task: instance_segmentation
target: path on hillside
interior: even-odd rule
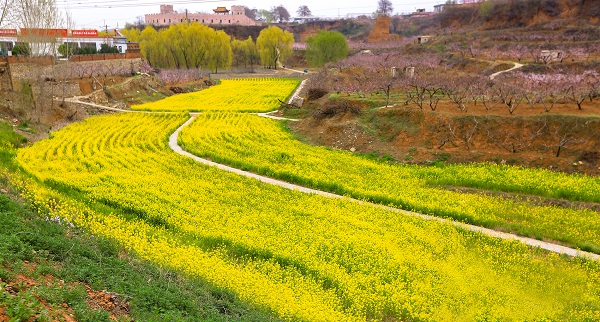
[[[512,68],[498,72],[494,73],[495,74],[490,75],[490,79],[492,80],[496,78],[498,76],[504,73],[506,73],[520,68],[524,66],[525,65],[515,62],[509,62],[514,64],[514,66]]]
[[[373,203],[363,201],[323,191],[308,188],[283,181],[263,176],[250,172],[242,170],[201,158],[186,151],[178,145],[178,138],[181,130],[194,122],[199,113],[193,113],[188,121],[178,128],[169,138],[169,147],[175,152],[179,154],[190,158],[200,163],[216,167],[222,170],[258,180],[261,182],[305,193],[314,194],[330,198],[344,199],[361,204],[366,204],[390,211],[427,220],[433,220],[452,225],[459,228],[484,234],[488,236],[509,240],[515,240],[527,245],[536,247],[560,254],[583,257],[596,260],[600,260],[600,255],[590,253],[559,245],[511,234],[441,218],[417,213]]]
[[[351,198],[319,190],[309,188],[242,170],[201,158],[186,151],[178,144],[178,138],[181,131],[193,122],[200,113],[190,113],[190,118],[173,133],[169,138],[169,146],[171,150],[183,156],[191,158],[197,162],[250,178],[256,179],[261,182],[274,185],[288,189],[310,194],[314,194],[329,198],[344,199],[361,204],[366,204],[383,209],[409,216],[420,218],[426,220],[433,220],[451,225],[466,230],[480,233],[489,236],[506,240],[515,240],[527,245],[540,248],[554,253],[563,254],[575,257],[582,257],[595,260],[600,261],[600,255],[582,251],[567,247],[534,239],[481,227],[441,218],[408,211],[374,203],[366,202]],[[116,112],[139,113],[154,113],[151,112],[127,110],[79,101],[77,97],[70,101],[98,108]],[[277,120],[300,121],[297,119],[291,119],[270,115],[270,113],[254,113],[257,115]],[[299,86],[294,94],[290,99],[291,101],[300,91],[303,86]],[[164,112],[153,112],[156,113],[166,113]]]

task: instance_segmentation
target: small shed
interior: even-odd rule
[[[433,36],[425,35],[423,36],[418,36],[417,39],[417,43],[420,44],[424,44],[430,42],[433,38]]]
[[[545,63],[555,62],[559,62],[563,60],[565,56],[565,53],[561,50],[542,50],[540,54],[540,59]]]

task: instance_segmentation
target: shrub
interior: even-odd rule
[[[361,112],[361,107],[359,103],[347,100],[336,99],[328,101],[322,108],[315,110],[312,114],[313,118],[320,119],[331,117],[339,114],[343,114],[350,113],[353,115],[359,115]]]
[[[308,91],[308,100],[316,100],[321,98],[327,94],[327,92],[325,89],[319,88],[310,88]]]

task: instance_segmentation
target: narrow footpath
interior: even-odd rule
[[[530,246],[536,247],[559,254],[563,254],[575,257],[582,257],[598,261],[600,261],[600,255],[534,239],[472,225],[395,208],[373,203],[366,202],[351,198],[327,192],[308,188],[283,181],[263,176],[250,172],[242,170],[201,158],[186,151],[178,144],[178,138],[181,130],[194,122],[196,118],[200,113],[190,113],[190,118],[173,133],[169,138],[169,147],[175,152],[183,156],[191,158],[197,162],[250,178],[252,178],[264,183],[278,186],[287,189],[298,191],[303,193],[314,194],[329,198],[344,199],[361,204],[366,204],[383,209],[405,215],[420,218],[426,220],[433,220],[452,225],[461,229],[480,233],[484,235],[507,240],[514,240]],[[82,104],[97,108],[116,112],[137,113],[166,113],[164,112],[151,112],[127,110],[90,103],[80,101],[78,96],[67,101]],[[296,119],[289,119],[270,115],[270,113],[254,113],[257,115],[277,120],[300,121]],[[300,90],[304,87],[305,82],[302,83],[290,99],[290,101],[299,95]],[[520,68],[522,66],[516,66],[512,69]]]
[[[361,204],[368,204],[379,208],[409,216],[416,217],[427,220],[433,220],[452,225],[459,228],[484,234],[484,235],[507,240],[515,240],[527,245],[544,249],[555,253],[578,257],[583,257],[595,260],[600,260],[600,255],[582,251],[575,249],[534,239],[497,231],[490,229],[445,219],[412,212],[400,209],[362,201],[355,199],[318,190],[312,189],[271,178],[210,161],[199,157],[184,150],[178,145],[178,137],[183,128],[194,122],[195,118],[199,114],[193,113],[189,120],[176,130],[169,138],[169,147],[175,152],[183,156],[191,158],[197,162],[218,168],[222,170],[255,179],[261,182],[305,193],[314,194],[329,198],[344,199]]]

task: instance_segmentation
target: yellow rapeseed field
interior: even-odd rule
[[[270,309],[287,321],[362,321],[366,320],[461,321],[507,320],[530,321],[600,321],[600,262],[551,254],[521,244],[487,237],[442,223],[414,218],[368,205],[304,194],[273,186],[196,163],[171,151],[168,146],[168,136],[189,117],[184,114],[121,114],[95,117],[53,133],[52,137],[19,150],[16,160],[23,170],[21,175],[12,175],[13,182],[41,212],[60,216],[95,234],[113,238],[141,257],[162,266],[167,266],[234,292],[247,302]]]
[[[139,105],[135,105],[131,108],[135,110],[152,111],[159,111],[194,112],[211,110],[226,111],[261,112],[271,111],[277,109],[280,105],[278,100],[286,101],[288,97],[299,84],[298,79],[239,79],[221,80],[220,84],[201,91],[190,93],[172,96],[164,100]]]
[[[179,143],[188,151],[200,156],[265,175],[325,190],[433,215],[451,218],[492,228],[499,227],[525,235],[569,243],[578,247],[600,251],[600,217],[596,211],[536,206],[526,202],[512,201],[480,194],[469,194],[434,188],[428,185],[429,178],[445,176],[448,181],[452,174],[456,179],[451,184],[460,185],[462,176],[472,181],[480,180],[490,183],[502,181],[507,185],[508,177],[512,177],[516,187],[521,187],[531,180],[532,173],[544,189],[556,191],[562,189],[572,192],[585,191],[591,193],[600,193],[600,185],[595,178],[557,174],[544,171],[527,171],[520,168],[466,165],[449,166],[445,168],[391,165],[355,156],[351,152],[309,146],[298,141],[276,121],[248,114],[224,112],[200,114],[194,124],[182,130]]]

